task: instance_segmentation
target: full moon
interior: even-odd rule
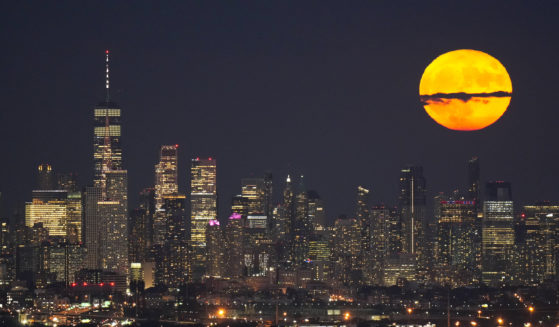
[[[440,125],[453,130],[467,131],[480,130],[494,123],[503,115],[510,103],[512,94],[512,84],[508,73],[503,65],[496,59],[488,54],[477,50],[463,49],[448,52],[439,56],[429,64],[422,75],[419,87],[420,99],[428,115]]]

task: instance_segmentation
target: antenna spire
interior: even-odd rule
[[[105,51],[106,57],[105,62],[106,70],[105,68],[106,78],[105,86],[106,88],[106,102],[108,103],[110,100],[109,90],[110,90],[109,68],[109,50],[107,50]]]

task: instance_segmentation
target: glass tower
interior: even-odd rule
[[[217,220],[217,198],[216,175],[216,160],[211,158],[203,159],[197,158],[192,160],[191,165],[191,176],[190,180],[191,194],[191,236],[190,238],[192,250],[192,277],[195,281],[199,280],[204,276],[207,258],[206,247],[206,230],[211,220]]]

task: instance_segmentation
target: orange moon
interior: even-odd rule
[[[420,99],[428,115],[440,125],[453,130],[467,131],[480,130],[496,122],[504,113],[510,104],[512,93],[512,83],[509,75],[505,68],[497,59],[481,51],[465,49],[448,52],[439,56],[429,64],[422,75],[419,87]]]

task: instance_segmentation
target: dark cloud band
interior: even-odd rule
[[[463,92],[455,93],[438,93],[430,95],[420,95],[420,99],[423,104],[427,104],[430,102],[441,102],[445,99],[457,99],[466,102],[474,98],[504,97],[512,97],[512,92],[499,91],[498,92],[484,93],[467,93]]]

